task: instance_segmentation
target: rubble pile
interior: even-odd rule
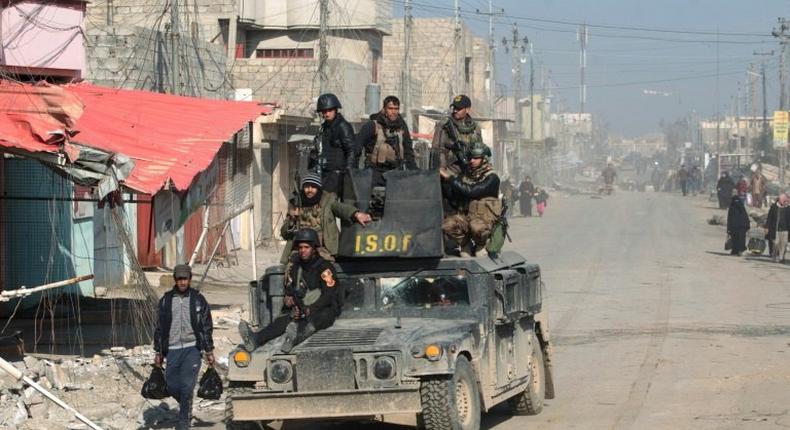
[[[176,424],[178,407],[174,399],[156,400],[144,399],[140,393],[144,380],[149,376],[155,352],[149,344],[132,348],[116,347],[106,349],[89,358],[35,355],[26,355],[23,361],[12,363],[24,374],[105,429],[125,430],[170,427]],[[41,430],[69,430],[88,429],[85,425],[34,389],[0,371],[0,429]],[[217,369],[221,375],[226,374],[228,354],[238,341],[237,327],[243,311],[240,307],[235,306],[228,309],[218,309],[214,314],[215,331],[214,335]],[[223,418],[225,403],[224,394],[220,400],[212,401],[194,398],[193,413],[197,420],[207,422],[220,422]]]
[[[105,429],[116,429],[120,430],[159,427],[177,422],[177,404],[173,399],[157,400],[144,399],[139,393],[144,381],[150,374],[154,353],[150,347],[137,347],[133,349],[117,348],[103,351],[89,359],[80,358],[56,361],[26,356],[24,360],[13,364],[23,373]],[[80,429],[88,428],[34,389],[3,374],[0,378],[0,429],[41,430]],[[192,414],[204,421],[221,421],[224,404],[224,397],[216,401],[208,401],[196,398]],[[218,357],[220,371],[227,363],[226,355]]]

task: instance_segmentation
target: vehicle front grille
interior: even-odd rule
[[[359,329],[331,329],[319,331],[311,336],[303,345],[304,348],[337,347],[344,347],[367,346],[374,345],[378,337],[384,329],[379,328]]]

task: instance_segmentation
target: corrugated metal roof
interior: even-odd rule
[[[142,192],[154,194],[169,183],[176,189],[187,189],[195,176],[209,166],[222,144],[249,122],[260,115],[272,113],[273,107],[252,102],[238,102],[177,96],[138,90],[114,89],[83,83],[55,86],[47,84],[30,85],[1,81],[0,86],[0,146],[30,152],[65,153],[72,161],[76,154],[69,141],[109,152],[123,154],[134,160],[135,167],[123,183],[128,187]]]

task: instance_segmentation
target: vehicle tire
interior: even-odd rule
[[[420,392],[422,407],[422,424],[426,430],[478,430],[480,426],[481,414],[480,396],[476,377],[469,361],[465,356],[459,356],[456,361],[455,373],[450,376],[435,377],[423,379],[421,383]]]
[[[530,333],[533,347],[530,359],[530,382],[523,392],[508,400],[509,405],[513,414],[518,415],[538,415],[542,410],[546,392],[546,378],[544,358],[540,343],[536,335],[533,333]]]
[[[224,421],[226,430],[259,430],[261,427],[256,422],[246,421],[233,421],[233,410],[231,398],[234,394],[240,394],[247,390],[243,387],[237,387],[230,385],[226,390]]]

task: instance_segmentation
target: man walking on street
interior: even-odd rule
[[[683,196],[687,196],[688,192],[689,172],[685,165],[681,165],[681,167],[678,173],[678,178]]]
[[[318,97],[316,111],[320,113],[324,121],[321,126],[319,146],[312,155],[312,162],[309,169],[320,168],[324,189],[337,195],[342,199],[342,177],[350,169],[358,167],[355,148],[355,138],[353,128],[338,111],[342,106],[337,96],[331,93],[326,93]]]
[[[297,232],[293,240],[296,253],[292,258],[286,274],[284,304],[281,315],[273,320],[269,325],[259,331],[253,331],[247,322],[242,320],[239,325],[239,331],[246,349],[251,352],[258,347],[285,334],[280,351],[287,353],[295,346],[302,342],[315,332],[330,327],[342,310],[342,293],[338,292],[336,271],[331,263],[321,257],[316,250],[318,243],[318,235],[313,229],[302,229]]]
[[[778,198],[771,206],[767,215],[765,227],[768,229],[765,237],[768,241],[770,254],[774,262],[785,262],[786,249],[790,227],[790,198],[787,193],[782,193]]]
[[[179,420],[176,429],[188,429],[190,424],[193,393],[201,363],[201,350],[209,366],[213,366],[215,361],[213,353],[213,326],[210,308],[203,295],[190,287],[192,275],[190,266],[181,263],[174,268],[175,286],[159,300],[157,324],[154,335],[155,366],[161,367],[166,361],[165,376],[169,394],[179,402]]]

